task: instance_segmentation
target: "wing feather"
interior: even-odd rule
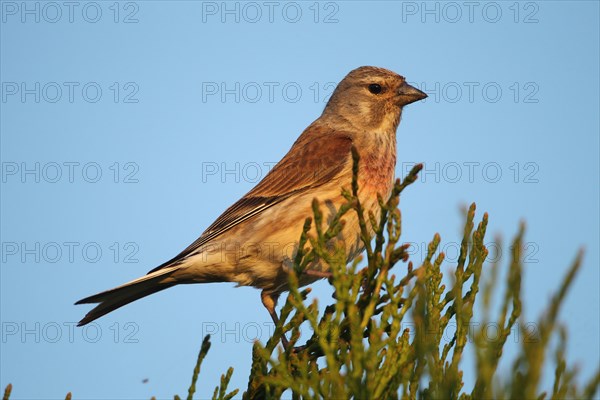
[[[350,135],[340,132],[326,132],[327,129],[313,124],[303,133],[284,157],[252,190],[231,206],[212,224],[205,231],[200,237],[172,259],[149,272],[151,273],[165,267],[177,264],[209,242],[226,232],[235,226],[256,216],[271,207],[285,200],[291,196],[316,188],[334,179],[344,168],[350,160],[352,141]]]

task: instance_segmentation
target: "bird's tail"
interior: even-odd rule
[[[168,288],[178,283],[171,275],[178,267],[174,266],[172,267],[166,267],[115,288],[87,297],[76,302],[75,304],[80,304],[99,303],[98,305],[85,315],[85,317],[77,324],[80,326],[87,324],[114,310],[134,301],[149,295]]]

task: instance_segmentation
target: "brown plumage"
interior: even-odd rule
[[[396,130],[399,124],[403,106],[425,98],[425,94],[406,83],[404,77],[385,69],[373,67],[361,67],[350,72],[335,89],[321,116],[304,131],[281,161],[249,192],[229,208],[193,243],[172,259],[152,270],[146,275],[116,288],[82,299],[75,304],[100,303],[80,321],[79,325],[84,325],[130,302],[175,285],[186,283],[230,282],[262,289],[261,298],[275,322],[277,318],[274,310],[278,295],[287,289],[286,268],[293,258],[305,218],[312,215],[311,204],[316,197],[325,207],[325,217],[331,218],[345,201],[341,195],[342,187],[350,188],[352,177],[351,147],[355,146],[361,157],[359,168],[359,197],[365,208],[379,216],[378,195],[388,198],[393,184],[396,159]],[[336,240],[345,246],[350,260],[362,250],[357,218],[348,214],[344,229]],[[301,284],[307,284],[319,278],[311,276],[302,278]],[[317,263],[313,268],[318,271],[327,268]]]

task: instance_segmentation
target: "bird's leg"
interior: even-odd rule
[[[261,293],[261,299],[263,304],[269,313],[275,325],[278,325],[279,319],[275,311],[275,309],[279,295],[277,294],[271,294],[264,290]],[[289,346],[289,343],[285,335],[286,334],[282,334],[281,340],[283,347],[287,350]]]

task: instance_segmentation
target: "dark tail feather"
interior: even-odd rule
[[[91,322],[114,310],[141,298],[178,284],[174,279],[168,279],[175,268],[168,268],[145,276],[113,289],[108,290],[77,301],[75,304],[80,304],[99,303],[96,307],[86,314],[84,318],[77,325],[82,326]]]

